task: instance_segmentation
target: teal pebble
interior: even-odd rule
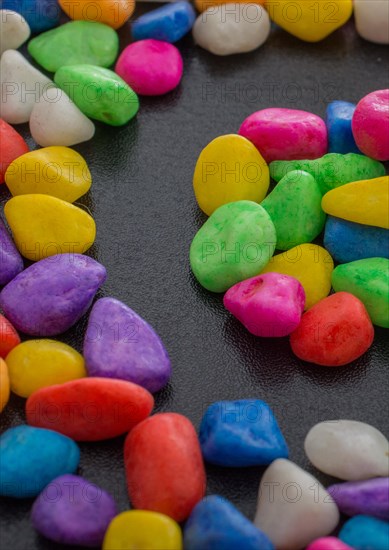
[[[340,532],[339,537],[343,542],[349,545],[356,550],[388,550],[389,546],[389,523],[369,516],[357,515],[346,522]]]

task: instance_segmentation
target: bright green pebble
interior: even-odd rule
[[[304,171],[296,170],[286,174],[269,195],[262,201],[261,205],[268,213],[276,228],[277,242],[276,249],[287,250],[300,244],[311,242],[323,229],[325,222],[326,216],[321,207],[322,196],[319,187],[312,175]]]
[[[276,234],[274,226],[269,216],[263,207],[251,201],[243,200],[226,204],[215,210],[195,236],[190,249],[190,262],[193,273],[201,285],[212,292],[224,292],[236,283],[258,274],[269,261],[274,253],[276,240]]]
[[[312,175],[315,179],[320,188],[322,195],[335,188],[348,183],[361,180],[376,178],[385,175],[385,168],[383,164],[377,161],[365,156],[353,153],[344,154],[333,153],[329,153],[318,159],[310,160],[274,161],[270,165],[270,175],[274,180],[279,181],[289,172],[295,170],[302,170]]]
[[[376,257],[359,260],[337,266],[332,273],[332,285],[336,292],[341,291],[349,292],[361,300],[364,304],[368,312],[373,324],[389,329],[389,259]]]
[[[115,73],[108,69],[90,65],[75,65],[71,66],[62,66],[55,74],[54,79],[56,84],[66,92],[82,112],[87,116],[114,126],[120,126],[126,123],[135,116],[139,108],[139,102],[137,94]]]
[[[28,45],[28,50],[31,56],[46,70],[54,72],[64,65],[90,64],[104,67],[108,67],[113,64],[117,56],[119,47],[118,35],[111,27],[97,22],[81,21],[73,21],[65,24],[47,32],[41,34],[30,41]]]

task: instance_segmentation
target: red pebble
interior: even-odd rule
[[[113,438],[129,431],[137,424],[149,416],[154,405],[154,399],[148,391],[137,385],[127,381],[91,377],[84,378],[61,384],[43,388],[32,394],[27,401],[26,406],[27,423],[33,426],[53,430],[79,441],[97,441]]]
[[[302,360],[325,366],[333,367],[345,365],[356,359],[366,352],[373,342],[374,334],[374,329],[368,314],[362,302],[352,294],[345,292],[338,292],[322,300],[316,304],[303,315],[300,324],[290,337],[290,341],[293,352]]]
[[[205,493],[206,481],[203,462],[197,434],[191,422],[184,416],[174,413],[161,413],[153,416],[138,425],[127,437],[124,450],[128,492],[132,504],[135,508],[163,513],[180,522],[187,518],[196,504],[202,499]]]
[[[20,343],[20,338],[16,330],[13,326],[4,316],[0,314],[0,358],[5,359],[9,352],[16,346]]]
[[[4,182],[4,176],[8,167],[15,159],[28,152],[29,152],[29,148],[24,140],[16,130],[2,119],[0,119],[0,184]]]

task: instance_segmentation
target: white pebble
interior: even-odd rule
[[[269,36],[271,23],[268,15],[265,9],[258,4],[250,4],[230,3],[209,8],[199,15],[193,27],[193,35],[195,42],[203,48],[214,54],[222,56],[247,52],[254,50],[263,44]]]
[[[362,38],[375,43],[384,44],[389,44],[389,0],[354,0],[354,13],[357,31]]]
[[[5,50],[12,49],[16,49],[24,43],[29,37],[31,33],[29,25],[22,15],[11,10],[4,9],[0,11],[0,56]]]
[[[315,425],[307,434],[304,445],[306,454],[314,466],[323,472],[343,480],[354,481],[389,475],[389,442],[382,433],[372,426],[361,422],[348,420],[322,422]]]
[[[257,510],[254,522],[258,528],[265,532],[278,550],[300,550],[316,539],[330,534],[338,524],[339,514],[337,506],[322,485],[315,478],[292,462],[285,459],[276,459],[267,469],[262,478],[259,490]]]

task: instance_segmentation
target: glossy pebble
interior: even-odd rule
[[[147,12],[134,21],[131,27],[132,36],[135,41],[146,39],[154,39],[163,41],[173,43],[179,40],[190,31],[196,18],[196,15],[191,3],[187,1],[178,1],[173,3],[167,4]]]
[[[354,0],[354,14],[357,33],[363,38],[371,42],[382,44],[389,44],[389,3],[381,0]]]
[[[234,134],[218,136],[203,149],[197,161],[193,178],[193,185],[196,199],[200,207],[207,215],[211,215],[216,209],[224,204],[241,200],[250,200],[259,204],[265,197],[270,183],[268,166],[254,145],[249,141],[241,136]]]
[[[243,200],[221,206],[214,212],[197,233],[192,242],[190,250],[190,262],[192,270],[196,278],[203,287],[214,292],[223,292],[238,282],[256,275],[268,263],[274,252],[276,240],[276,234],[273,222],[263,207],[253,202]]]
[[[265,337],[280,337],[288,335],[296,329],[300,322],[305,304],[305,292],[300,282],[296,279],[287,275],[269,272],[246,280],[236,284],[227,291],[223,300],[224,305],[253,335]]]
[[[16,247],[2,220],[0,218],[0,286],[6,285],[19,273],[24,269],[23,260]]]
[[[374,329],[365,307],[359,299],[347,292],[338,292],[317,303],[304,314],[298,327],[290,336],[290,344],[295,355],[302,360],[319,365],[330,367],[339,367],[350,363],[364,354],[372,344],[374,337]]]
[[[353,115],[352,124],[353,135],[357,145],[364,154],[374,159],[385,161],[389,160],[389,89],[384,90],[380,90],[370,93],[360,100]]]
[[[311,543],[305,550],[354,550],[349,546],[345,544],[337,538],[333,537],[325,537],[318,539]]]
[[[196,432],[190,421],[184,416],[174,413],[161,413],[153,416],[136,426],[126,438],[124,453],[128,492],[132,506],[139,509],[155,511],[167,515],[178,522],[185,520],[190,514],[193,508],[204,496],[206,481],[201,452]]]
[[[245,119],[239,130],[239,134],[251,140],[268,163],[276,160],[313,159],[323,156],[327,151],[327,129],[324,120],[316,115],[304,111],[281,108],[270,108],[255,112]]]
[[[388,461],[389,443],[385,436],[375,428],[365,423],[352,420],[333,420],[319,423],[312,427],[306,437],[304,445],[305,451],[309,459],[318,470],[337,478],[352,481],[360,481],[375,477],[388,475]]]
[[[31,32],[28,23],[21,14],[11,10],[5,9],[0,9],[0,57],[4,51],[11,49],[18,49],[29,37]]]
[[[0,358],[0,414],[4,408],[9,400],[10,392],[10,384],[7,366],[4,360]]]
[[[152,395],[141,387],[126,381],[97,378],[83,378],[69,382],[40,389],[30,396],[26,404],[26,415],[28,424],[39,427],[52,429],[79,441],[99,441],[116,437],[128,432],[137,424],[149,416],[154,406],[154,401]]]
[[[332,485],[327,489],[336,503],[341,513],[351,516],[362,514],[388,520],[389,518],[389,477],[384,478],[377,478],[361,481],[353,481]]]
[[[183,72],[183,60],[179,51],[176,47],[167,42],[151,39],[147,39],[132,43],[125,48],[120,55],[115,67],[117,74],[137,93],[141,95],[153,96],[166,94],[178,86],[181,80]]]
[[[226,3],[225,0],[195,0],[194,4],[196,8],[200,13],[211,8],[220,7],[218,6],[223,5]],[[256,1],[252,3],[263,5],[265,4],[265,0],[256,0]],[[247,0],[238,0],[234,3],[237,4],[241,4],[239,3],[248,4]]]
[[[84,343],[84,355],[89,376],[123,379],[137,384],[152,392],[158,391],[166,385],[171,375],[171,366],[168,354],[160,338],[151,326],[134,311],[123,303],[113,298],[102,298],[95,303],[90,315]]]
[[[0,358],[5,359],[10,352],[17,346],[20,344],[20,338],[17,332],[13,326],[7,318],[0,314]]]
[[[116,550],[128,548],[133,548],[139,550],[159,550],[162,548],[165,550],[183,550],[181,527],[176,522],[166,515],[154,512],[142,510],[131,510],[123,512],[114,518],[107,529],[103,543],[102,550]]]
[[[108,526],[117,513],[117,506],[112,496],[101,488],[79,476],[67,474],[56,478],[46,487],[33,504],[31,515],[32,523],[37,532],[55,543],[91,547],[96,547],[102,544],[105,532]]]
[[[73,20],[82,20],[94,22],[99,22],[107,25],[115,29],[117,29],[124,25],[134,12],[135,6],[135,0],[101,0],[97,3],[93,0],[59,0],[59,4],[63,11]]]
[[[331,534],[339,520],[339,511],[325,489],[313,476],[289,460],[283,459],[276,459],[266,470],[262,477],[259,489],[257,509],[254,524],[268,536],[278,550],[299,550],[318,538]]]
[[[212,495],[206,497],[196,505],[189,518],[186,524],[184,534],[184,542],[186,550],[235,550],[239,548],[246,550],[274,550],[274,546],[265,534],[255,527],[233,504],[223,497],[216,495]]]
[[[204,414],[200,427],[199,438],[203,456],[206,461],[220,466],[241,467],[270,464],[275,458],[288,458],[288,450],[287,445],[272,411],[268,404],[263,401],[250,399],[235,401],[222,401],[214,403],[208,407]]]
[[[80,458],[80,451],[76,443],[67,437],[53,431],[24,425],[19,425],[4,432],[0,437],[1,460],[0,465],[0,495],[18,498],[29,498],[38,495],[52,480],[61,475],[75,472],[78,467]]]
[[[77,254],[64,254],[51,257],[33,264],[13,279],[0,293],[0,306],[9,320],[19,330],[27,334],[38,336],[53,336],[63,333],[76,323],[89,308],[97,291],[106,279],[106,271],[103,266],[91,258]]]
[[[40,33],[58,25],[60,20],[61,11],[56,0],[2,0],[2,8],[15,11],[23,16],[30,28],[32,33]]]
[[[327,107],[326,114],[326,121],[328,133],[329,147],[329,152],[342,154],[353,153],[360,153],[353,136],[351,124],[352,119],[356,106],[355,104],[344,101],[332,101]]]
[[[387,550],[389,547],[389,523],[375,518],[363,515],[358,515],[347,521],[343,526],[339,534],[339,538],[356,550]]]
[[[29,150],[28,146],[24,140],[17,131],[13,129],[8,123],[1,119],[0,120],[0,184],[4,182],[4,175],[9,165],[20,156],[28,152]]]

